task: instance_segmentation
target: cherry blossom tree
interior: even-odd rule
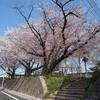
[[[11,45],[9,45],[9,42],[5,36],[5,40],[4,38],[0,38],[0,66],[13,80],[15,77],[16,72],[15,74],[16,71],[20,66],[19,62],[16,60],[10,51],[9,46],[11,47]]]
[[[39,59],[34,59],[33,56],[30,55],[23,51],[23,50],[20,45],[21,45],[21,41],[18,40],[17,42],[14,36],[13,37],[11,36],[6,36],[8,37],[1,38],[0,43],[1,44],[0,47],[1,52],[2,52],[6,53],[6,57],[5,60],[8,56],[9,60],[11,56],[12,60],[13,58],[12,62],[15,61],[20,64],[20,66],[24,68],[25,70],[25,75],[27,76],[31,75],[32,72],[36,70],[40,69],[40,63]],[[1,62],[3,60],[2,58]],[[11,29],[10,32],[11,34]]]
[[[90,50],[90,60],[89,64],[91,64],[96,65],[99,61],[100,63],[100,35],[99,35],[94,39],[96,40],[92,40],[91,43],[92,47],[88,50]],[[94,43],[94,41],[95,41],[95,42]]]
[[[66,9],[66,5],[67,5],[74,0],[69,0],[64,3],[58,0],[52,0],[53,4],[50,6],[41,6],[38,10],[42,12],[42,14],[39,19],[35,19],[31,18],[31,17],[33,10],[33,6],[27,18],[24,13],[22,11],[22,7],[17,7],[19,6],[14,7],[21,15],[25,20],[26,22],[26,24],[19,24],[19,28],[12,28],[10,29],[6,32],[7,36],[10,40],[11,41],[13,41],[10,50],[14,50],[17,51],[17,55],[22,56],[24,56],[20,58],[23,58],[28,59],[32,58],[31,61],[37,60],[38,58],[40,65],[39,63],[40,67],[37,69],[42,68],[42,70],[43,74],[47,74],[52,72],[59,63],[66,58],[67,58],[80,50],[86,46],[91,42],[91,39],[95,38],[95,36],[99,31],[100,33],[100,27],[98,24],[98,22],[90,22],[86,16],[82,16],[83,12],[84,14],[84,9],[81,9],[81,7],[79,7],[72,9]],[[16,44],[16,45],[14,44],[15,42]],[[15,55],[14,53],[13,56]]]
[[[16,60],[11,57],[7,56],[4,52],[1,52],[0,55],[0,67],[12,78],[10,79],[14,79],[16,74],[15,73],[17,69],[18,69],[20,65]]]

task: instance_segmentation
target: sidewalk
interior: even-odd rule
[[[13,95],[15,95],[23,98],[29,100],[41,100],[43,99],[37,98],[36,98],[32,96],[18,92],[12,90],[4,89],[2,90]],[[1,86],[0,88],[1,90]]]

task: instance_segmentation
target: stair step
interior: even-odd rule
[[[62,89],[83,89],[84,91],[84,87],[66,87],[64,88]]]
[[[77,86],[73,85],[72,86],[68,86],[68,88],[83,88],[86,87],[81,85],[79,86],[75,85]],[[66,88],[67,88],[67,87],[66,86]]]
[[[86,84],[87,83],[74,83],[70,85],[82,85],[82,86]]]
[[[50,99],[53,100],[51,99],[58,100],[78,100],[80,99],[70,97],[66,97],[58,96],[51,96],[53,97],[48,97],[48,99]]]
[[[82,88],[86,85],[74,85],[76,84],[68,86],[68,88],[71,87],[82,87]]]
[[[55,96],[59,96],[68,97],[81,98],[82,98],[83,95],[77,95],[71,94],[73,95],[69,94],[58,94]]]
[[[84,86],[86,84],[79,83],[81,84],[74,83],[68,86],[74,86],[72,85],[79,86]]]
[[[66,94],[70,94],[81,95],[83,94],[83,92],[79,92],[67,91],[59,91],[58,93]]]
[[[84,83],[73,83],[69,85],[82,85],[82,86],[86,84],[86,82]]]
[[[73,89],[66,88],[59,90],[62,91],[75,91],[73,92],[78,91],[84,92],[84,89]]]

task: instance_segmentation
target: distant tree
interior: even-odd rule
[[[0,53],[0,67],[12,78],[10,79],[14,79],[16,75],[15,73],[17,69],[18,69],[20,65],[15,59],[10,56],[8,56],[4,53],[2,53],[4,52]]]
[[[1,38],[0,43],[1,47],[0,45],[0,51],[1,51],[6,55],[1,55],[2,57],[1,56],[2,60],[1,58],[0,61],[4,62],[5,61],[7,63],[5,60],[5,59],[9,59],[10,60],[11,58],[11,61],[9,61],[9,65],[10,65],[14,62],[15,63],[16,62],[21,65],[21,68],[22,66],[25,70],[25,75],[27,76],[31,75],[32,72],[36,70],[40,69],[40,63],[39,59],[34,59],[33,56],[30,55],[25,52],[24,51],[21,47],[20,44],[21,46],[21,40],[19,45],[19,40],[17,41],[16,42],[15,37],[11,37],[7,36],[8,37]],[[20,66],[15,66],[18,67]],[[6,67],[8,67],[7,65]]]

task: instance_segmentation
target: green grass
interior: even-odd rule
[[[55,75],[57,76],[50,75],[46,75],[48,76],[44,76],[44,78],[46,82],[48,90],[48,91],[44,96],[44,98],[47,98],[49,95],[54,93],[59,90],[63,87],[69,84],[70,83],[71,83],[80,77],[68,76],[70,77],[60,76]]]

